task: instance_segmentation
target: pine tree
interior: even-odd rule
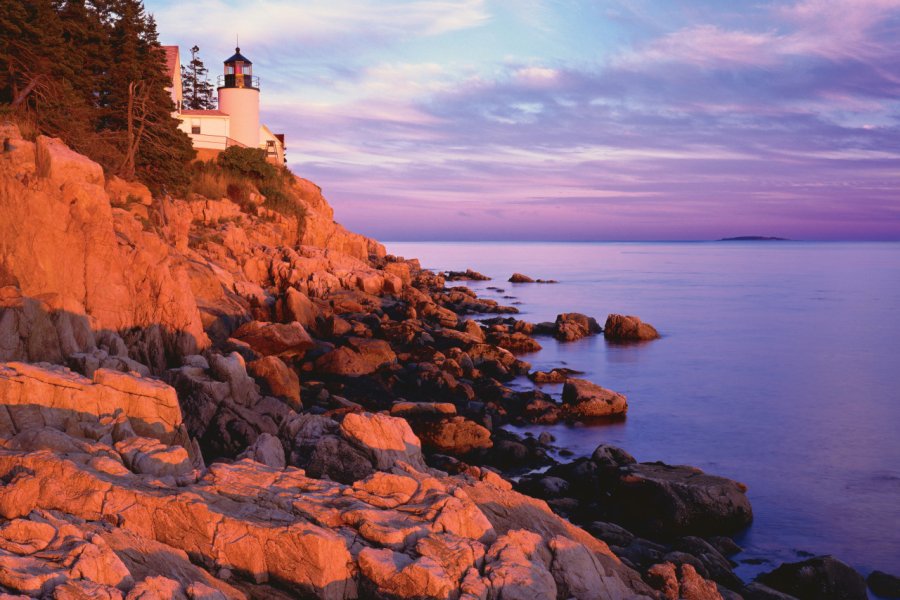
[[[41,133],[62,138],[69,146],[101,163],[107,172],[140,179],[157,191],[168,188],[174,191],[188,182],[186,164],[195,154],[189,138],[178,129],[178,121],[172,115],[175,108],[167,88],[171,83],[165,70],[165,54],[158,41],[155,20],[145,12],[141,0],[0,0],[0,112],[11,111],[20,119],[34,123]]]
[[[208,79],[208,71],[199,56],[199,47],[195,45],[191,49],[191,60],[189,64],[181,68],[184,102],[184,108],[198,110],[216,109],[216,103],[213,86]]]

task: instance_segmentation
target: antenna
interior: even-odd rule
[[[239,34],[236,33],[236,48],[239,48]]]

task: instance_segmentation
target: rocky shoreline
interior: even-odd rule
[[[0,156],[0,477],[0,598],[516,598],[865,599],[866,581],[848,566],[828,556],[781,567],[748,585],[734,574],[732,535],[752,522],[744,485],[685,466],[636,462],[625,450],[600,445],[591,457],[560,464],[551,438],[515,435],[504,426],[609,420],[625,416],[629,399],[563,368],[536,373],[523,358],[549,336],[562,343],[602,334],[611,343],[643,343],[660,337],[655,328],[633,316],[609,315],[603,325],[586,314],[561,313],[553,323],[530,323],[514,317],[519,312],[452,282],[485,278],[474,271],[437,274],[333,223],[333,212],[314,183],[293,181],[304,219],[217,198],[153,199],[142,186],[106,178],[99,166],[48,137],[25,141],[14,126],[4,126],[14,148]],[[563,383],[561,402],[540,390],[541,383]],[[536,383],[532,390],[515,390],[507,384],[524,375]]]

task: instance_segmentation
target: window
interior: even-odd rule
[[[277,151],[276,149],[275,142],[269,139],[266,143],[266,151],[267,155],[271,155],[273,156],[277,155]]]
[[[226,65],[226,73],[227,75],[231,75],[234,74],[234,66],[232,65]]]

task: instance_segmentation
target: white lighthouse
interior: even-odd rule
[[[241,144],[251,148],[260,147],[260,121],[259,117],[260,105],[259,79],[252,74],[252,62],[240,54],[240,48],[235,48],[235,54],[224,62],[224,75],[219,77],[218,98],[218,110],[230,116],[230,130],[229,137]]]

